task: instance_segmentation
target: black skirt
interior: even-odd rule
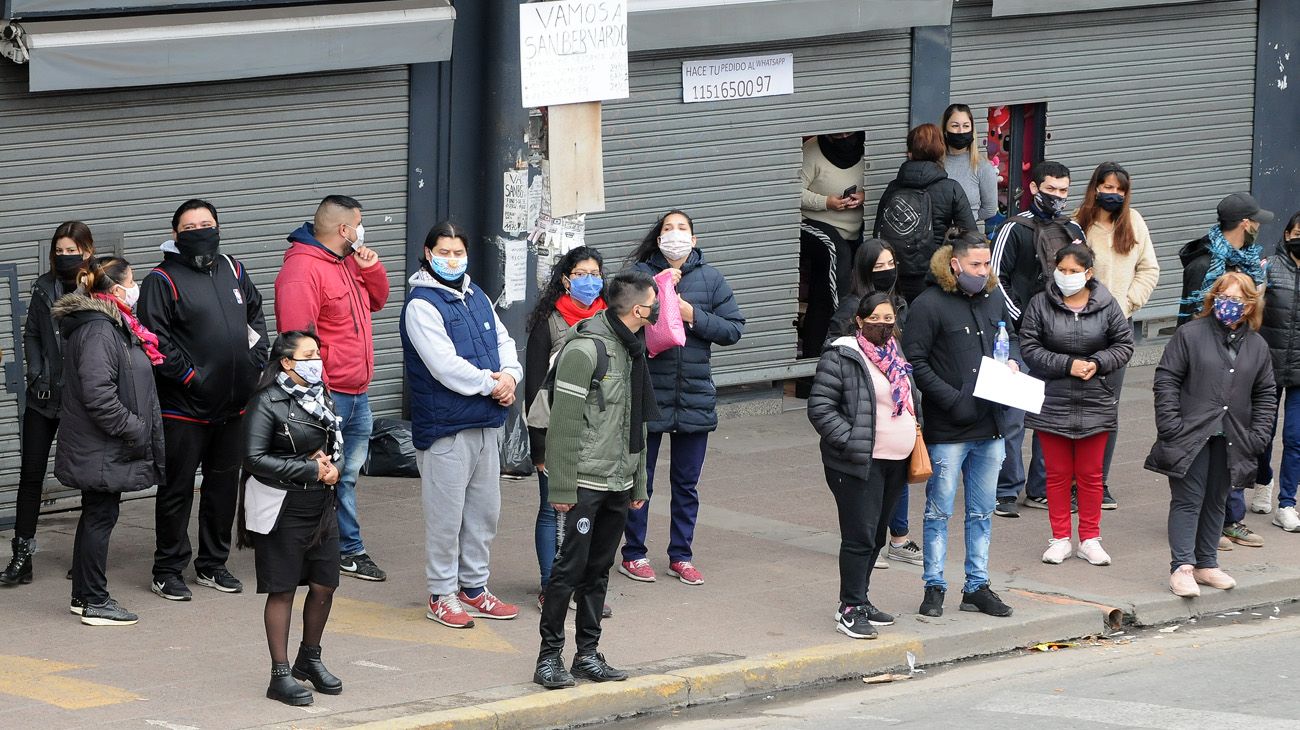
[[[318,489],[304,491],[288,490],[275,528],[267,535],[251,533],[254,550],[258,593],[294,592],[297,587],[311,583],[331,587],[338,587],[340,566],[339,539],[334,489]],[[324,537],[316,545],[312,543],[322,519],[326,521]]]

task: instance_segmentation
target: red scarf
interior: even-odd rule
[[[912,366],[906,361],[899,348],[896,338],[891,337],[884,347],[878,347],[870,342],[859,332],[856,337],[859,347],[866,357],[884,374],[891,384],[891,398],[894,405],[893,416],[901,416],[905,408],[910,413],[915,414],[915,407],[911,395],[911,385],[908,377],[912,372]]]
[[[564,293],[556,302],[556,309],[563,317],[567,325],[571,327],[580,321],[589,318],[608,307],[601,296],[597,298],[590,307],[584,307],[570,295]]]
[[[102,293],[96,293],[94,297],[115,304],[132,333],[136,336],[146,354],[153,365],[158,365],[164,362],[165,357],[158,348],[159,340],[157,336],[142,325],[127,306],[116,297]]]

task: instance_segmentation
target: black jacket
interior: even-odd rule
[[[33,283],[31,300],[24,320],[23,340],[24,358],[26,362],[26,406],[50,418],[58,418],[60,409],[62,384],[63,344],[51,312],[55,302],[67,292],[54,274],[46,272]]]
[[[1035,215],[1030,211],[1025,211],[1004,221],[995,235],[992,256],[994,270],[1014,321],[1018,323],[1031,298],[1044,289],[1046,282],[1035,244],[1035,227],[1027,220]],[[1075,221],[1060,217],[1056,222],[1061,223],[1074,241],[1086,243],[1085,234]]]
[[[877,414],[874,386],[865,357],[850,338],[827,344],[820,359],[807,404],[808,418],[821,438],[820,447],[824,466],[834,470],[865,479],[872,461]],[[920,394],[913,381],[912,396],[918,420],[921,412]]]
[[[243,423],[244,436],[243,469],[264,485],[285,489],[326,488],[318,479],[318,463],[312,456],[318,452],[330,453],[333,447],[333,437],[330,429],[302,408],[293,397],[278,385],[274,384],[257,393],[250,399]],[[342,471],[343,465],[336,462],[336,467]],[[325,399],[334,407],[327,394]]]
[[[141,323],[157,335],[166,361],[156,368],[159,397],[165,417],[191,421],[219,423],[241,414],[267,360],[269,348],[260,294],[239,262],[221,255],[210,271],[200,271],[190,267],[178,254],[166,253],[163,261],[143,279],[137,310]],[[249,346],[249,327],[259,335],[256,344]]]
[[[913,376],[927,405],[923,432],[927,443],[959,443],[999,438],[1003,432],[999,421],[1006,408],[986,400],[975,398],[973,392],[982,356],[992,357],[999,320],[1007,323],[1012,359],[1021,362],[1017,337],[995,279],[991,276],[984,292],[972,297],[960,291],[950,267],[951,246],[943,246],[931,258],[931,279],[927,288],[912,302],[902,340],[905,355],[914,368]]]
[[[879,201],[873,227],[873,237],[879,237],[882,223],[881,218],[885,205],[895,190],[901,187],[924,189],[929,193],[932,211],[933,246],[924,250],[895,252],[898,258],[899,277],[924,276],[929,268],[930,257],[943,243],[945,234],[948,228],[955,225],[967,230],[975,230],[977,225],[975,221],[965,192],[960,183],[948,177],[942,166],[935,162],[909,160],[901,164],[897,177],[888,184]]]
[[[738,342],[744,331],[745,319],[736,302],[731,288],[721,272],[706,263],[702,252],[695,248],[682,266],[682,277],[677,287],[678,294],[693,306],[695,311],[694,324],[686,327],[685,346],[672,348],[648,360],[660,418],[648,423],[648,431],[694,433],[714,431],[717,427],[716,394],[711,367],[711,349],[713,345],[727,346]],[[669,267],[661,254],[655,252],[648,261],[637,263],[635,269],[654,275]]]
[[[137,491],[163,483],[165,458],[161,417],[150,361],[112,303],[75,293],[60,298],[51,310],[65,339],[63,371],[66,375],[62,397],[62,410],[54,474],[63,485],[83,490],[115,493]]]
[[[1300,386],[1300,268],[1280,243],[1275,256],[1270,259],[1267,274],[1267,285],[1264,292],[1264,315],[1260,333],[1270,347],[1275,377],[1278,387],[1291,387]]]
[[[1045,381],[1045,399],[1040,414],[1025,413],[1025,427],[1073,439],[1116,430],[1118,418],[1118,399],[1116,390],[1108,381],[1108,375],[1128,364],[1134,349],[1132,330],[1119,304],[1102,283],[1093,278],[1088,284],[1091,295],[1083,311],[1077,314],[1066,306],[1055,282],[1032,299],[1022,319],[1019,331],[1021,352],[1031,375]],[[1071,363],[1076,359],[1097,363],[1097,373],[1086,381],[1070,374]]]
[[[1178,328],[1166,346],[1154,377],[1153,388],[1157,438],[1144,465],[1146,469],[1182,479],[1208,440],[1221,432],[1226,438],[1231,483],[1235,487],[1247,486],[1254,478],[1259,454],[1270,439],[1278,404],[1270,355],[1262,336],[1245,326],[1233,333],[1212,317],[1201,317]],[[1228,343],[1230,335],[1241,339],[1238,353],[1231,358]]]

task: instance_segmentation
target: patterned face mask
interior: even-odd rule
[[[1219,296],[1215,298],[1213,308],[1214,316],[1223,324],[1230,327],[1235,325],[1243,318],[1245,306],[1243,302],[1231,298]]]

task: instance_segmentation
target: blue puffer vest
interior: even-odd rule
[[[449,290],[427,287],[412,287],[400,325],[407,381],[410,387],[413,444],[418,450],[428,449],[435,440],[472,428],[499,428],[505,421],[508,410],[489,397],[480,395],[466,396],[446,388],[429,371],[409,338],[406,323],[406,312],[413,300],[423,300],[437,308],[458,356],[477,367],[495,372],[500,369],[498,342],[492,305],[485,294],[473,283],[463,301]]]

